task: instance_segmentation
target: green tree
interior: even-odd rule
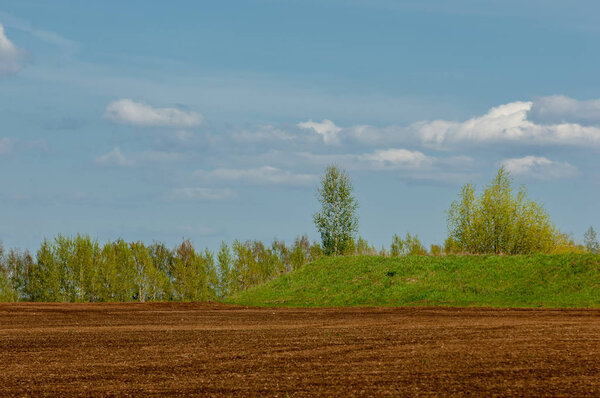
[[[201,254],[197,253],[189,240],[185,240],[181,245],[176,248],[172,271],[173,285],[176,299],[184,301],[204,301],[209,300],[215,296],[215,294],[210,284],[211,282],[210,270],[214,265],[212,258]]]
[[[16,301],[18,297],[15,290],[11,285],[8,264],[7,266],[4,254],[4,250],[1,241],[0,243],[0,302],[9,302]]]
[[[155,299],[157,295],[156,290],[160,286],[158,274],[159,274],[155,268],[149,251],[142,242],[135,242],[130,244],[130,248],[134,266],[134,284],[136,292],[135,295],[138,301],[143,302],[149,299]]]
[[[353,249],[354,237],[358,229],[358,217],[356,213],[359,205],[353,195],[353,187],[350,178],[346,172],[334,165],[326,167],[325,173],[322,177],[320,186],[317,191],[317,196],[322,209],[313,216],[314,222],[321,236],[323,250],[326,255],[340,255],[347,254]]]
[[[390,256],[393,257],[398,257],[404,254],[405,252],[404,245],[404,241],[396,234],[394,234],[392,241],[392,243],[390,249]]]
[[[393,238],[392,244],[390,250],[390,256],[395,257],[409,255],[427,255],[427,250],[419,239],[417,235],[412,236],[409,232],[404,239],[395,234]]]
[[[218,295],[219,285],[219,278],[215,261],[213,254],[207,247],[204,252],[203,261],[204,259],[204,265],[203,269],[206,275],[207,284],[205,288],[205,300],[213,301],[217,299]]]
[[[220,249],[217,255],[217,259],[219,279],[219,297],[224,298],[230,296],[235,290],[232,266],[233,264],[233,258],[229,247],[224,240],[221,244]]]
[[[600,253],[600,244],[598,241],[597,235],[593,227],[590,226],[588,230],[586,232],[584,236],[584,245],[587,251],[597,254]]]
[[[453,252],[508,254],[519,254],[537,252],[551,252],[561,245],[558,232],[553,225],[545,209],[539,204],[527,198],[525,188],[521,188],[516,195],[513,195],[510,173],[502,166],[493,180],[486,188],[480,197],[476,197],[475,188],[469,184],[464,186],[459,196],[459,200],[452,203],[448,213],[448,230]]]
[[[172,276],[170,273],[173,267],[174,258],[173,251],[168,248],[164,243],[155,242],[149,246],[149,252],[153,262],[155,270],[159,273],[159,278],[158,282],[159,286],[156,291],[156,296],[153,300],[173,300]]]
[[[296,238],[289,254],[289,262],[292,270],[298,269],[304,265],[309,262],[310,256],[310,243],[307,237],[303,235],[302,237],[298,237]]]
[[[52,243],[45,238],[37,252],[36,259],[36,264],[29,276],[26,288],[28,298],[33,301],[67,301],[68,299],[64,287],[64,270],[62,270],[56,260]]]
[[[430,246],[430,254],[433,256],[440,256],[442,253],[442,248],[440,245],[432,244]]]

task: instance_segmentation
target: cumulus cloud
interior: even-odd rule
[[[4,138],[0,139],[0,155],[6,155],[11,153],[13,149],[14,145],[14,141],[12,139],[8,138]]]
[[[265,166],[257,168],[237,169],[225,168],[221,168],[208,171],[204,170],[199,170],[195,172],[195,176],[201,179],[213,181],[238,181],[246,183],[262,185],[282,184],[293,185],[306,185],[314,183],[318,177],[311,174],[299,174],[269,166]]]
[[[335,125],[331,120],[325,119],[320,123],[318,122],[313,122],[311,118],[309,121],[305,122],[298,123],[297,126],[304,129],[309,129],[313,131],[322,136],[323,140],[325,144],[335,144],[339,143],[338,133],[343,129]]]
[[[192,111],[186,111],[174,108],[156,108],[140,102],[136,102],[130,99],[123,99],[112,102],[108,105],[104,114],[105,118],[114,122],[119,123],[143,127],[179,127],[183,128],[199,126],[203,120],[202,114]]]
[[[578,168],[566,162],[556,162],[544,157],[528,156],[521,158],[512,158],[503,160],[502,163],[511,173],[515,175],[547,180],[571,178],[579,174]]]
[[[95,160],[97,164],[105,166],[132,167],[144,163],[168,163],[178,161],[183,159],[183,155],[175,152],[151,151],[136,153],[127,156],[123,154],[119,147],[115,147],[114,149],[103,155],[96,157]]]
[[[532,102],[514,102],[490,109],[485,115],[462,122],[437,121],[416,123],[412,127],[419,136],[424,145],[441,149],[447,149],[466,144],[479,145],[502,143],[510,143],[540,145],[553,145],[596,146],[600,145],[600,127],[594,126],[587,126],[571,123],[541,125],[528,120],[527,116],[532,106]]]
[[[550,145],[591,146],[600,147],[600,100],[586,101],[579,101],[562,96],[553,96],[532,101],[517,101],[491,108],[486,114],[463,121],[435,120],[417,122],[407,126],[396,126],[378,127],[366,125],[357,125],[344,128],[336,126],[327,119],[323,123],[307,122],[298,124],[299,127],[310,128],[322,135],[326,143],[337,143],[352,141],[371,146],[407,145],[444,150],[450,150],[467,146],[486,146],[504,143],[523,145]]]
[[[199,200],[216,201],[228,199],[232,198],[236,196],[236,191],[229,189],[219,189],[200,187],[185,187],[183,188],[179,188],[174,191],[174,196],[181,199],[194,200]]]
[[[595,100],[581,101],[561,95],[556,95],[552,96],[539,98],[533,101],[530,109],[527,114],[527,118],[534,122],[542,124],[557,124],[574,123],[584,125],[596,125],[600,124],[600,99]]]
[[[7,74],[12,74],[18,72],[21,68],[21,63],[23,56],[23,51],[18,48],[9,40],[5,34],[4,28],[2,24],[0,24],[0,75]]]

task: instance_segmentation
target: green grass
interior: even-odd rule
[[[318,307],[335,306],[476,306],[511,307],[600,307],[600,255],[542,255],[527,256],[448,256],[444,257],[414,256],[399,258],[368,256],[334,257],[321,259],[263,285],[242,292],[226,301],[234,304],[260,306]]]

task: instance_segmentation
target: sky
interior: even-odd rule
[[[289,243],[300,234],[319,240],[311,215],[319,208],[315,192],[325,166],[335,163],[349,172],[359,204],[359,234],[377,247],[389,246],[393,235],[417,234],[425,244],[442,243],[446,236],[446,211],[466,182],[483,189],[502,164],[512,173],[515,187],[526,185],[530,198],[543,203],[557,227],[580,243],[589,225],[600,231],[600,24],[600,2],[580,0],[457,0],[449,1],[319,0],[194,1],[106,0],[100,2],[56,0],[51,2],[0,0],[0,240],[5,246],[36,250],[43,238],[84,233],[102,242],[122,238],[128,241],[163,242],[173,246],[188,238],[198,247],[217,249],[221,241],[281,239]]]

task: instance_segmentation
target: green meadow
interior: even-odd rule
[[[478,256],[416,256],[394,257],[370,256],[343,256],[322,258],[264,284],[236,294],[226,301],[240,305],[286,307],[373,306],[474,306],[509,307],[600,307],[600,255],[586,254],[537,254],[533,255],[507,256],[482,255]]]

